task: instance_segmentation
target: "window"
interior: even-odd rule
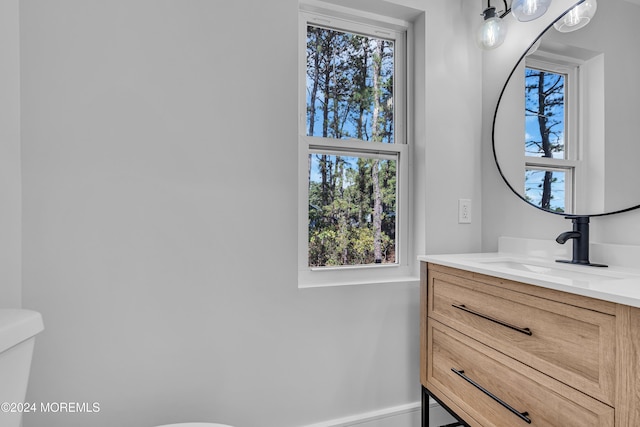
[[[381,277],[406,274],[398,271],[408,267],[408,222],[409,152],[406,137],[406,57],[405,48],[406,28],[390,20],[368,18],[364,20],[343,14],[336,16],[327,11],[303,10],[301,16],[299,159],[300,180],[299,233],[299,278],[302,286],[328,282],[358,282],[379,281]]]
[[[528,59],[525,69],[525,141],[524,148],[525,164],[524,195],[528,201],[546,210],[567,213],[573,212],[577,171],[579,164],[578,160],[577,125],[577,66],[570,66],[536,60]]]

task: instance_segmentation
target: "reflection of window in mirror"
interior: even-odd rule
[[[570,213],[574,211],[576,189],[580,183],[579,129],[578,118],[579,92],[578,88],[579,64],[565,59],[553,61],[548,58],[541,59],[530,57],[526,61],[524,73],[525,94],[524,98],[525,120],[524,157],[525,161],[524,196],[530,202],[546,210]]]

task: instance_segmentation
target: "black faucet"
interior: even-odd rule
[[[591,263],[589,260],[589,217],[565,217],[572,220],[574,230],[561,233],[556,239],[557,243],[564,244],[568,239],[573,239],[573,260],[555,260],[558,262],[599,267],[607,267],[607,265]]]

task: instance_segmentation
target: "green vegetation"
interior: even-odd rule
[[[338,151],[319,148],[312,150],[309,160],[309,266],[332,266],[395,262],[396,226],[397,159],[353,150]],[[307,32],[307,135],[335,140],[355,139],[380,144],[394,143],[393,74],[393,42],[309,25]]]

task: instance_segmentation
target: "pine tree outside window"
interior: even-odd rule
[[[300,158],[300,200],[304,200],[299,213],[299,278],[304,282],[314,282],[327,271],[350,277],[347,281],[358,281],[364,270],[407,267],[409,161],[406,137],[406,60],[405,45],[406,29],[395,26],[377,26],[304,10],[301,14],[300,87]],[[363,273],[372,277],[391,273],[378,271]]]

